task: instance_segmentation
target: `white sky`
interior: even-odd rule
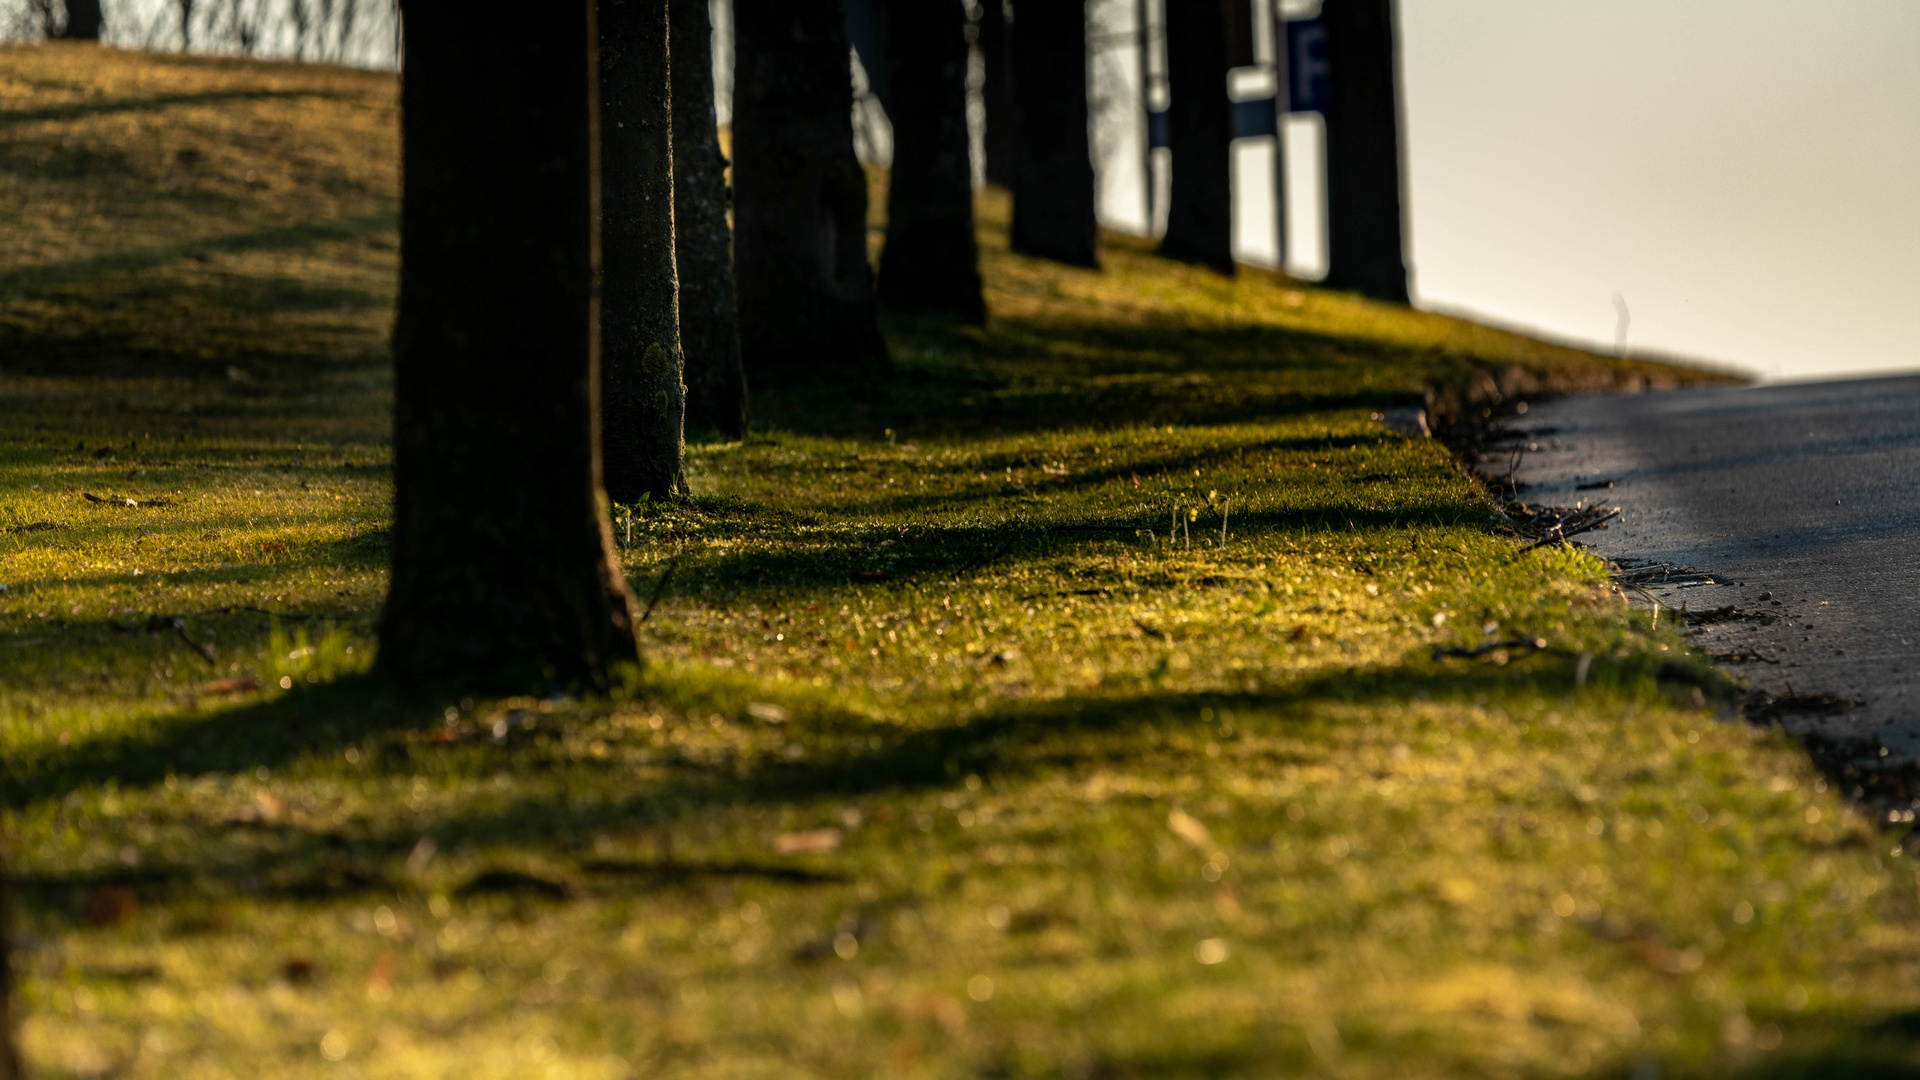
[[[1920,367],[1920,51],[1920,1],[1832,0],[1816,4],[1761,0],[1399,0],[1411,261],[1417,302],[1612,348],[1616,329],[1615,293],[1629,306],[1631,347],[1698,357],[1776,379]],[[1270,140],[1237,143],[1237,242],[1247,261],[1271,263]],[[1297,270],[1319,269],[1317,121],[1290,123],[1290,184]],[[1102,210],[1113,226],[1139,228],[1138,143],[1125,136],[1102,163]]]

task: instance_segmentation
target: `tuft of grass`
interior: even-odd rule
[[[1003,202],[981,198],[989,327],[890,322],[899,372],[874,386],[776,387],[756,399],[759,432],[690,451],[691,500],[615,508],[623,562],[643,598],[673,572],[646,627],[647,666],[615,694],[402,703],[369,680],[390,498],[384,337],[392,294],[392,80],[330,69],[156,58],[57,45],[0,51],[6,193],[34,224],[0,240],[35,259],[0,294],[0,824],[22,896],[24,1043],[38,1076],[239,1076],[1223,1076],[1913,1075],[1916,874],[1784,737],[1737,723],[1726,686],[1675,634],[1630,611],[1580,550],[1523,551],[1495,504],[1435,443],[1387,433],[1371,411],[1427,398],[1459,412],[1553,387],[1683,382],[1698,374],[1603,359],[1250,271],[1231,281],[1153,259],[1141,242],[1112,236],[1098,275],[1009,255]],[[167,187],[141,171],[190,139],[210,149],[199,178]],[[1518,638],[1547,643],[1459,660],[1432,651]]]

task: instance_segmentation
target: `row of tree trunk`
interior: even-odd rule
[[[1320,13],[1326,30],[1330,97],[1325,118],[1329,268],[1324,285],[1398,303],[1410,301],[1403,247],[1396,41],[1392,0],[1323,0]],[[1229,68],[1235,63],[1232,32],[1248,1],[1168,0],[1166,11],[1167,76],[1171,94],[1168,113],[1172,166],[1167,225],[1160,251],[1169,257],[1233,273],[1230,170],[1233,112],[1226,92]]]
[[[853,151],[847,22],[840,0],[737,0],[733,261],[726,259],[724,163],[715,141],[706,0],[570,0],[562,18],[511,27],[463,16],[455,0],[407,0],[405,22],[403,271],[395,341],[397,395],[392,588],[382,625],[381,667],[408,686],[604,682],[636,653],[632,599],[614,558],[605,498],[627,503],[684,493],[683,432],[689,420],[736,436],[744,427],[744,371],[774,381],[859,377],[888,363],[875,302],[978,320],[984,316],[975,250],[965,114],[966,16],[960,0],[887,0],[886,70],[898,144],[878,289],[868,265],[866,179]],[[1021,0],[1015,26],[998,30],[1013,73],[1015,248],[1071,263],[1096,263],[1087,118],[1085,0]],[[1170,77],[1205,92],[1176,94],[1177,190],[1198,192],[1170,224],[1165,251],[1228,271],[1226,27],[1220,4],[1169,4]],[[1371,220],[1364,198],[1334,200],[1334,219],[1399,259],[1390,0],[1326,0],[1336,64],[1384,84],[1335,95],[1330,156],[1388,174],[1392,221]],[[1355,287],[1390,294],[1394,280],[1367,270]],[[1387,138],[1357,136],[1363,116],[1384,117]]]
[[[391,588],[381,623],[381,668],[408,688],[604,685],[637,656],[634,604],[614,554],[607,506],[684,494],[684,433],[689,424],[737,437],[745,428],[745,371],[772,381],[861,376],[887,364],[867,251],[866,178],[853,152],[845,17],[838,0],[737,0],[733,229],[714,119],[707,0],[574,0],[538,25],[470,18],[454,0],[406,0],[404,21],[402,275],[395,334],[396,406]],[[959,0],[898,1],[894,58],[905,123],[879,294],[896,307],[983,318],[966,155],[964,10]]]

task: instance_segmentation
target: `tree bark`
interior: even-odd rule
[[[743,362],[750,376],[778,380],[879,370],[887,364],[886,347],[878,328],[866,241],[867,187],[853,144],[850,55],[841,0],[735,0],[736,80],[733,125],[736,272]]]
[[[684,388],[678,324],[675,242],[672,119],[669,75],[668,0],[598,0],[601,185],[601,425],[605,489],[614,502],[661,501],[684,489]]]
[[[15,1036],[17,1020],[15,1016],[13,1004],[15,996],[11,965],[11,949],[13,920],[10,900],[11,890],[4,862],[0,862],[0,1080],[20,1080],[21,1074]]]
[[[380,628],[379,668],[403,689],[523,689],[553,682],[605,685],[617,664],[637,660],[631,597],[615,561],[600,474],[598,404],[596,67],[591,0],[571,0],[528,20],[479,19],[458,0],[408,0],[402,9],[408,68],[402,84],[403,148],[402,268],[395,338],[394,513],[391,586]]]
[[[1014,251],[1080,266],[1098,266],[1094,181],[1088,132],[1085,0],[1021,0],[1011,31],[1017,143],[1011,245]]]
[[[1321,14],[1326,27],[1329,84],[1326,123],[1327,190],[1329,268],[1323,284],[1329,288],[1351,290],[1376,299],[1404,303],[1410,300],[1404,250],[1398,116],[1397,52],[1392,0],[1326,0]]]
[[[713,430],[735,441],[745,436],[748,420],[746,383],[741,361],[725,170],[728,163],[719,148],[712,65],[712,30],[707,0],[669,0],[673,142],[675,254],[679,284],[679,325],[686,390],[686,429],[695,432]]]
[[[878,278],[879,300],[897,311],[940,311],[978,324],[986,321],[974,227],[969,138],[966,114],[967,43],[965,38],[966,16],[962,0],[891,0],[888,58],[894,149],[888,197],[888,230]]]
[[[977,26],[976,43],[982,55],[983,79],[981,91],[984,121],[985,180],[1010,190],[1015,183],[1016,141],[1013,80],[1007,18],[1003,0],[981,0],[981,14]]]
[[[99,41],[104,27],[104,18],[101,0],[66,0],[66,22],[59,36],[64,39]]]
[[[1170,258],[1205,265],[1230,275],[1234,272],[1232,250],[1230,159],[1232,132],[1232,106],[1227,94],[1228,46],[1226,17],[1220,4],[1208,0],[1174,0],[1166,5],[1166,41],[1170,98],[1168,118],[1171,165],[1167,227],[1160,251]]]

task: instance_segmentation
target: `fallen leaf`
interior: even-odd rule
[[[842,840],[841,830],[834,828],[817,829],[784,833],[774,837],[773,847],[778,854],[785,855],[830,853],[838,849]]]
[[[777,704],[760,702],[754,702],[747,705],[747,713],[753,718],[769,724],[782,724],[790,721],[790,714],[787,709]]]
[[[391,949],[383,949],[376,958],[367,976],[367,983],[370,988],[387,988],[398,970],[398,958]]]
[[[260,688],[258,681],[251,677],[239,677],[218,679],[202,685],[196,692],[201,695],[224,695],[252,691]]]
[[[1168,819],[1168,826],[1174,833],[1194,847],[1203,851],[1212,851],[1213,843],[1208,829],[1202,822],[1178,807],[1171,809]]]
[[[110,885],[103,885],[97,889],[88,902],[85,913],[87,920],[95,926],[108,926],[128,921],[139,913],[139,904],[133,893],[123,888]]]

